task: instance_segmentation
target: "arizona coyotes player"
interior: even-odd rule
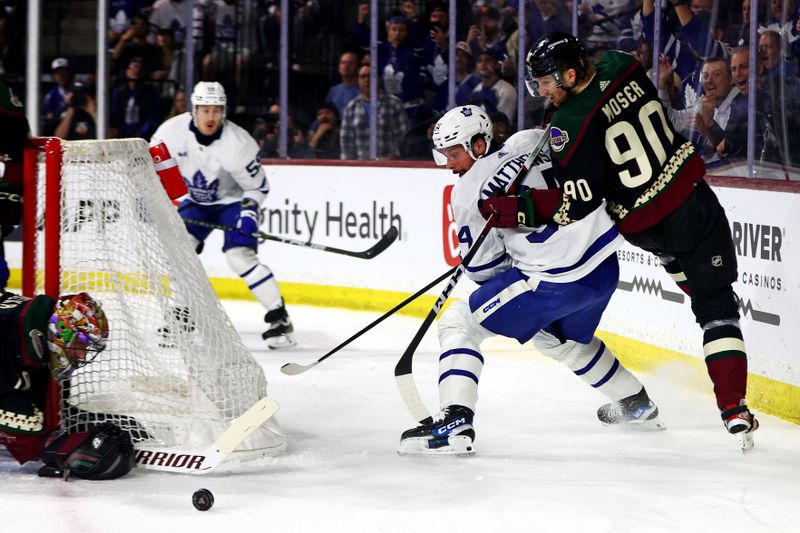
[[[52,407],[48,404],[47,388],[52,377],[59,383],[65,382],[74,370],[92,362],[106,347],[109,334],[108,320],[100,304],[85,292],[56,299],[43,295],[29,298],[6,292],[0,292],[0,373],[0,442],[20,464],[39,458],[46,464],[38,471],[40,476],[57,477],[73,475],[87,479],[113,479],[127,474],[134,466],[133,446],[129,435],[110,423],[95,425],[86,431],[69,434],[50,435],[44,417]]]
[[[518,197],[512,196],[488,200],[487,213],[500,213],[499,221],[519,218],[525,224],[557,223],[565,226],[585,218],[606,200],[608,212],[627,241],[658,256],[666,271],[691,298],[693,313],[702,329],[705,360],[726,431],[737,436],[744,451],[753,447],[752,433],[759,425],[746,403],[747,357],[739,322],[738,303],[731,284],[737,280],[737,262],[726,215],[712,189],[704,182],[705,166],[691,143],[674,130],[653,86],[638,62],[628,54],[609,50],[595,65],[588,65],[583,44],[571,34],[555,33],[540,38],[527,55],[528,87],[532,95],[547,96],[556,109],[552,116],[550,142],[554,173],[561,190],[535,190]]]

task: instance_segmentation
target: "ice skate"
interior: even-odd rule
[[[627,429],[655,429],[662,430],[667,428],[658,417],[658,409],[647,394],[643,387],[640,392],[635,395],[625,398],[617,402],[606,404],[600,407],[597,412],[598,419],[605,425]]]
[[[280,307],[267,312],[264,318],[265,322],[269,324],[268,330],[262,334],[262,338],[266,341],[269,348],[274,349],[290,348],[296,346],[296,342],[293,335],[293,326],[284,305],[282,300]]]
[[[475,454],[472,444],[475,438],[475,433],[472,423],[474,414],[472,410],[464,406],[452,405],[443,409],[432,423],[424,424],[406,431],[402,434],[398,454],[403,455],[450,455],[465,456]]]
[[[195,322],[190,313],[188,307],[179,306],[172,309],[172,316],[167,318],[167,324],[158,329],[157,332],[160,338],[159,343],[159,347],[164,348],[176,348],[179,335],[185,335],[195,331]]]
[[[753,433],[759,426],[759,422],[749,410],[746,404],[746,400],[742,399],[738,405],[734,404],[729,405],[722,411],[721,415],[724,425],[729,433],[736,436],[739,440],[742,452],[746,453],[754,447]]]

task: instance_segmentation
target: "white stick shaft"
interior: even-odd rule
[[[244,413],[233,421],[212,446],[203,451],[197,451],[141,446],[136,446],[136,461],[137,467],[150,470],[178,473],[199,474],[204,474],[213,470],[249,436],[255,430],[262,425],[278,411],[279,405],[274,400],[265,397],[260,400]]]

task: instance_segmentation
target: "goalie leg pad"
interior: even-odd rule
[[[12,433],[30,435],[38,435],[44,433],[44,415],[41,410],[34,405],[23,393],[14,390],[9,393],[0,396],[0,430],[5,430]]]

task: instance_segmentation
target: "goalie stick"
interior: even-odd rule
[[[376,326],[381,322],[416,299],[449,276],[455,271],[455,267],[446,272],[378,318],[312,363],[305,365],[290,362],[285,364],[280,368],[281,372],[287,375],[297,375],[305,372],[309,370],[358,338],[362,335]]]
[[[278,411],[279,406],[272,398],[265,397],[257,402],[240,416],[234,420],[209,448],[201,452],[197,452],[172,448],[160,448],[135,445],[135,460],[138,468],[166,472],[196,474],[205,474],[212,471],[246,439],[249,435],[263,424]]]
[[[397,363],[394,372],[396,383],[400,394],[409,412],[416,421],[421,424],[433,423],[432,419],[422,400],[413,378],[413,356],[423,337],[431,325],[474,256],[492,228],[492,222],[496,215],[492,213],[470,249],[457,267],[450,280]],[[532,150],[518,174],[508,185],[503,192],[507,194],[527,172],[549,138],[549,125]]]
[[[321,251],[333,253],[363,259],[372,259],[387,249],[397,238],[399,234],[398,230],[395,226],[391,226],[387,232],[369,249],[362,251],[353,251],[330,246],[271,235],[260,231],[253,232],[252,237],[258,238],[261,243],[266,240],[271,241],[314,249]],[[226,231],[237,231],[235,228],[209,222],[189,219],[183,219],[185,223],[193,225]]]

